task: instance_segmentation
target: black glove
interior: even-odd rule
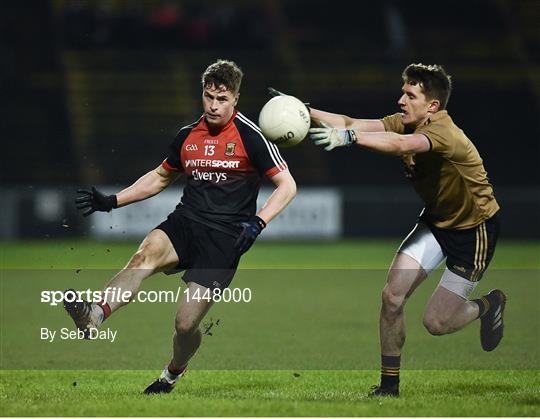
[[[94,187],[90,189],[78,189],[77,192],[80,196],[76,198],[75,202],[77,209],[82,210],[89,209],[83,212],[83,216],[87,216],[96,211],[101,211],[108,212],[117,207],[117,199],[116,195],[106,195],[100,192]]]
[[[288,96],[288,95],[275,89],[271,87],[268,87],[268,92],[271,97],[284,96]],[[310,103],[303,102],[303,103],[310,112]]]
[[[258,236],[261,232],[266,226],[266,222],[257,216],[255,216],[248,221],[240,223],[243,228],[243,230],[235,243],[235,247],[238,251],[241,254],[245,253],[253,244]]]

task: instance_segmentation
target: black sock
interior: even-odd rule
[[[387,356],[381,355],[381,387],[386,387],[390,386],[399,385],[400,361],[400,356]]]
[[[490,301],[485,297],[480,297],[482,298],[472,300],[472,302],[476,303],[477,304],[479,308],[479,312],[478,317],[479,318],[486,314],[490,307]]]

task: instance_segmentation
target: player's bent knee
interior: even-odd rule
[[[388,311],[392,313],[397,313],[403,309],[405,302],[405,297],[397,294],[393,292],[389,286],[385,286],[382,293],[382,298],[383,310]]]
[[[146,269],[155,270],[160,267],[160,262],[164,249],[161,249],[160,243],[148,242],[144,241],[141,245],[137,251],[132,257],[128,264],[128,268],[133,269]]]
[[[178,336],[182,336],[191,335],[197,331],[198,329],[198,323],[192,320],[177,319],[175,323],[175,329]]]
[[[435,317],[429,316],[424,316],[423,322],[424,326],[429,333],[434,336],[440,336],[449,333],[449,329],[446,323],[439,319]]]
[[[144,248],[141,248],[133,255],[128,264],[127,269],[155,269],[155,267],[151,260],[152,259],[148,253]]]

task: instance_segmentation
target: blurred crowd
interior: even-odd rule
[[[449,105],[493,167],[489,171],[496,184],[532,183],[536,182],[538,117],[540,90],[537,73],[540,42],[537,26],[540,9],[538,0],[460,0],[435,6],[430,0],[416,0],[413,7],[397,0],[362,2],[327,0],[6,0],[0,4],[0,82],[6,99],[0,105],[11,153],[37,165],[33,171],[19,172],[20,163],[12,158],[2,165],[2,177],[7,183],[32,182],[62,182],[67,172],[76,173],[80,183],[91,175],[104,181],[127,182],[150,156],[134,153],[124,145],[134,141],[152,151],[157,136],[165,139],[179,124],[191,121],[198,109],[199,92],[194,90],[201,71],[212,60],[225,56],[241,64],[248,77],[242,91],[242,110],[253,119],[264,102],[264,88],[269,84],[310,101],[313,105],[355,116],[377,117],[396,110],[396,95],[400,87],[400,73],[405,65],[413,61],[443,64],[454,77],[456,88]],[[301,146],[287,151],[287,160],[302,166],[299,181],[312,184],[358,184],[356,175],[339,176],[343,168],[358,166],[358,157],[367,172],[377,172],[377,178],[363,177],[362,182],[394,183],[393,169],[401,173],[401,167],[374,156],[329,153],[323,160],[319,149]],[[531,152],[521,155],[496,162],[508,138],[519,138]],[[103,150],[115,150],[114,158],[102,159],[95,167],[80,158],[102,154]],[[133,169],[118,173],[116,164],[120,153]],[[491,121],[519,120],[521,124],[499,124],[495,130]],[[507,106],[509,97],[519,97],[521,107]],[[520,170],[506,170],[509,163],[520,165]],[[478,97],[485,103],[498,106],[478,106]]]
[[[72,49],[111,48],[185,48],[211,45],[218,47],[233,45],[240,38],[245,46],[260,47],[268,43],[268,30],[264,13],[258,10],[260,6],[257,2],[240,3],[236,2],[221,2],[221,3],[194,1],[183,2],[173,1],[150,2],[146,1],[125,1],[121,2],[76,0],[67,2],[58,8],[59,22],[65,47]]]

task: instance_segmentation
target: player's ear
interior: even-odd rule
[[[235,97],[234,106],[236,106],[238,102],[240,94],[241,93],[237,93]]]
[[[432,99],[429,104],[428,111],[434,113],[439,111],[440,107],[440,101],[436,99]]]

